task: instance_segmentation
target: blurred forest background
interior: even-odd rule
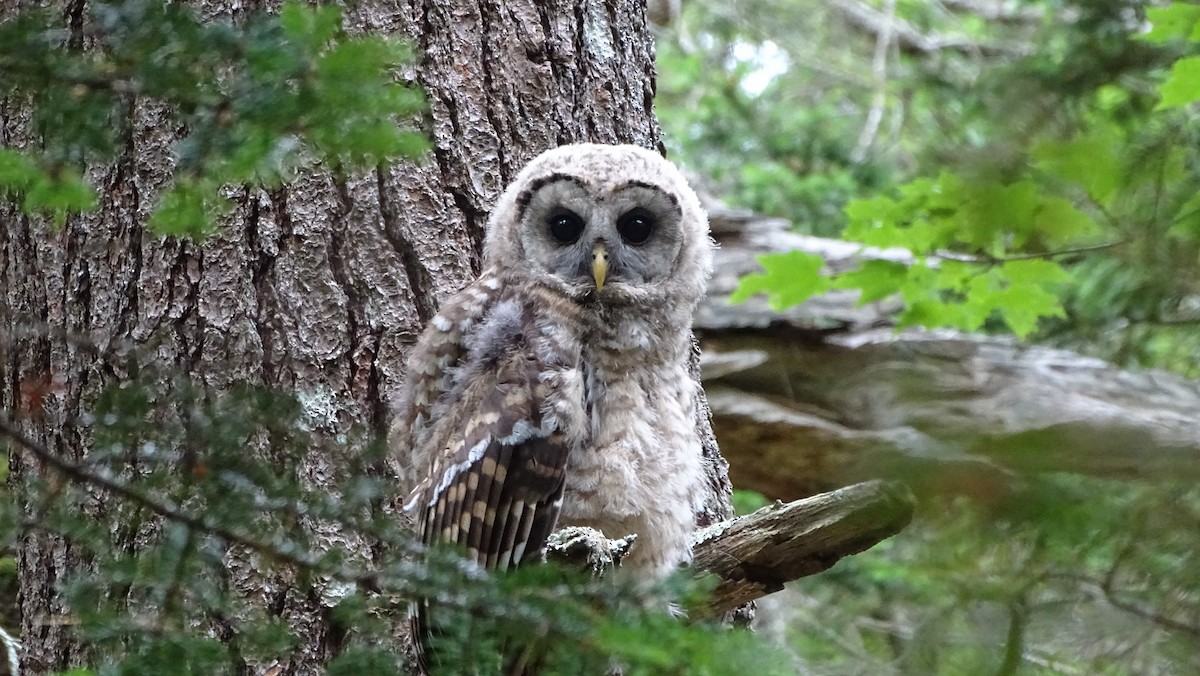
[[[1042,317],[1036,328],[997,306],[970,314],[972,288],[941,286],[939,303],[920,306],[900,281],[885,284],[907,300],[908,324],[1025,333],[1028,341],[1072,349],[1132,369],[1164,369],[1193,378],[1200,376],[1200,157],[1196,111],[1196,6],[1105,0],[771,0],[691,1],[660,35],[658,111],[671,151],[713,195],[763,214],[786,218],[798,232],[892,246],[979,264],[972,275],[986,274],[1009,261],[1046,261],[1045,291],[1054,300],[1031,312]],[[990,495],[924,495],[919,516],[907,531],[821,576],[801,580],[763,605],[764,628],[792,652],[807,673],[1180,674],[1200,671],[1200,491],[1193,481],[1116,481],[1060,472],[1024,477],[1021,491],[998,502]],[[749,289],[776,293],[786,306],[821,288],[801,289],[788,300],[779,289],[790,283],[787,269]],[[988,209],[956,210],[927,197],[969,191]]]
[[[787,222],[794,232],[910,251],[910,261],[872,260],[851,271],[817,275],[824,262],[810,254],[764,256],[764,273],[745,278],[738,298],[767,294],[780,311],[830,290],[857,290],[865,301],[900,298],[897,325],[915,330],[943,327],[1072,350],[1134,371],[1157,370],[1196,380],[1200,371],[1200,5],[1132,0],[690,0],[658,4],[656,108],[669,152],[713,199]],[[787,674],[1200,674],[1200,490],[1185,472],[1176,481],[1095,477],[1084,470],[1021,474],[1010,492],[922,490],[917,517],[906,531],[823,574],[800,580],[761,604],[758,630],[784,653],[767,653],[725,631],[694,635],[661,618],[598,619],[585,602],[577,616],[550,594],[536,612],[555,613],[568,645],[603,661],[614,649],[655,674],[688,655],[717,673],[750,654]],[[336,548],[309,559],[308,517],[367,533],[407,554],[391,520],[377,515],[383,449],[363,441],[363,429],[326,441],[334,448],[362,446],[337,492],[283,475],[312,440],[298,403],[190,387],[181,375],[144,368],[141,377],[115,384],[95,401],[94,446],[73,473],[23,479],[46,513],[30,515],[0,503],[0,524],[8,535],[50,518],[92,558],[77,578],[61,583],[93,660],[136,655],[104,673],[149,673],[154,666],[187,664],[201,674],[285,653],[296,639],[276,616],[225,642],[193,628],[232,607],[219,540],[255,547],[255,566],[300,569],[303,585],[346,570]],[[254,182],[276,188],[314,158],[277,140],[301,135],[330,166],[419,156],[425,142],[392,122],[423,115],[419,96],[379,85],[414,57],[392,43],[346,39],[337,12],[285,4],[282,22],[250,23],[246,33],[205,32],[179,4],[136,14],[159,4],[126,2],[96,13],[110,34],[136,37],[103,45],[112,61],[58,59],[57,34],[37,32],[42,24],[3,23],[0,83],[15,102],[44,84],[43,112],[45,165],[0,148],[0,187],[25,199],[20,208],[57,217],[96,205],[72,163],[116,152],[109,109],[122,93],[102,66],[141,68],[139,50],[173,38],[191,41],[173,55],[220,47],[229,54],[197,62],[205,77],[181,78],[174,62],[140,75],[153,94],[190,114],[178,178],[150,222],[156,235],[212,235],[218,186]],[[338,673],[393,673],[397,664],[380,617],[399,608],[347,592],[322,618],[337,628]],[[398,564],[387,570],[397,598],[455,588],[461,577],[439,577]],[[89,516],[91,492],[118,475],[145,494],[111,510],[113,527]],[[217,85],[244,56],[251,66],[236,92],[251,114],[231,117]],[[285,114],[312,112],[314,103],[287,88],[293,82],[334,93],[304,129]],[[735,494],[739,511],[802,496],[759,489]],[[15,597],[15,559],[0,555],[0,600]],[[269,463],[247,458],[246,439],[271,438]],[[32,391],[19,414],[36,420],[49,390]],[[251,522],[264,533],[257,544],[232,538]],[[503,624],[508,596],[484,596]],[[178,425],[146,429],[156,407]],[[0,625],[16,626],[15,610],[0,604]],[[56,69],[97,78],[58,82]],[[195,507],[192,522],[162,505]],[[206,481],[217,469],[242,483]],[[155,623],[127,615],[137,606]],[[280,52],[280,34],[298,51]]]

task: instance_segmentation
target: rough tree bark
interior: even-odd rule
[[[653,115],[653,47],[639,0],[518,0],[511,2],[452,0],[365,0],[346,7],[351,30],[408,36],[418,45],[423,59],[408,76],[426,89],[430,101],[434,150],[421,165],[399,164],[343,181],[318,172],[278,191],[242,190],[219,235],[199,246],[150,235],[145,220],[170,171],[173,128],[164,110],[150,102],[138,102],[131,132],[118,162],[93,168],[90,176],[101,191],[99,208],[56,229],[0,204],[0,325],[49,326],[49,331],[13,332],[0,339],[0,403],[12,412],[32,390],[49,391],[42,419],[21,421],[25,433],[65,458],[85,456],[90,431],[78,422],[102,386],[129,375],[69,338],[82,337],[102,350],[118,345],[148,346],[165,365],[179,365],[214,388],[242,382],[295,392],[321,435],[358,422],[383,431],[403,366],[402,357],[440,301],[476,275],[485,215],[505,184],[528,159],[549,147],[573,141],[626,142],[656,148],[660,137]],[[59,670],[80,662],[84,649],[73,640],[56,587],[78,562],[69,542],[47,534],[27,536],[19,549],[21,629],[25,667],[33,674]],[[260,581],[251,566],[234,555],[230,561],[232,584],[262,598],[293,630],[300,642],[277,673],[315,673],[337,647],[320,593],[301,590],[285,578]],[[38,143],[20,100],[0,100],[0,143],[17,147]],[[729,484],[714,442],[709,444],[713,497],[699,521],[703,526],[728,515]],[[338,473],[333,459],[313,453],[302,472],[318,487]],[[82,44],[90,6],[83,0],[72,0],[61,7],[74,29],[73,44]],[[221,0],[203,3],[206,15],[238,17],[244,3]],[[327,547],[362,548],[332,529],[317,538]],[[39,468],[15,455],[13,483]],[[0,19],[22,7],[20,0],[0,0]],[[105,496],[97,495],[96,510],[105,510]]]
[[[898,532],[908,524],[913,514],[913,497],[902,483],[866,482],[785,504],[777,503],[744,516],[722,522],[696,532],[693,564],[698,570],[717,576],[718,583],[701,610],[711,614],[727,613],[749,602],[780,590],[788,582],[829,569],[843,557],[861,552]]]

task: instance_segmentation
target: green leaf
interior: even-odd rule
[[[905,303],[905,308],[897,319],[898,327],[917,326],[931,327],[950,326],[960,328],[972,328],[964,325],[963,310],[960,296],[945,294],[940,282],[943,273],[927,264],[925,260],[919,260],[909,267],[901,285],[900,294]]]
[[[163,234],[198,236],[209,233],[226,204],[216,193],[217,186],[257,183],[273,188],[294,177],[301,165],[323,161],[331,166],[359,168],[397,157],[418,159],[428,143],[412,126],[426,104],[419,90],[396,82],[394,68],[414,60],[412,47],[401,41],[372,36],[347,36],[339,8],[286,1],[278,15],[252,14],[237,22],[207,21],[185,4],[152,1],[100,3],[93,8],[94,44],[86,53],[60,48],[67,38],[54,28],[61,21],[39,12],[0,23],[0,94],[20,92],[33,112],[29,127],[37,133],[42,144],[22,157],[6,150],[0,154],[0,190],[20,199],[25,212],[46,211],[62,222],[69,212],[91,207],[95,198],[78,173],[65,169],[112,161],[131,132],[130,97],[160,99],[173,114],[161,121],[162,128],[187,129],[176,143],[173,185],[160,198],[161,213],[152,214],[151,225]]]
[[[1157,109],[1161,110],[1188,105],[1200,99],[1200,56],[1193,56],[1180,59],[1174,63],[1166,81],[1159,86],[1160,99]]]
[[[942,259],[935,271],[934,286],[939,289],[958,291],[964,289],[971,280],[980,274],[980,264],[947,259]]]
[[[849,240],[859,242],[866,245],[884,248],[900,246],[904,246],[907,238],[907,230],[897,226],[896,220],[872,219],[855,220],[851,207],[860,201],[854,201],[847,208],[847,214],[851,219],[844,233],[844,237]]]
[[[81,175],[71,167],[59,166],[48,171],[38,166],[35,160],[15,151],[0,148],[0,194],[6,193],[21,197],[22,210],[28,213],[44,213],[52,216],[60,226],[69,213],[91,210],[95,206],[96,198],[94,190],[86,184]]]
[[[1157,43],[1162,43],[1181,38],[1192,40],[1200,39],[1200,5],[1182,2],[1177,2],[1165,7],[1149,7],[1146,11],[1146,18],[1154,28],[1139,37],[1144,40]]]
[[[1109,205],[1116,189],[1120,186],[1124,165],[1122,159],[1123,144],[1118,131],[1110,125],[1098,125],[1093,129],[1069,141],[1044,141],[1034,146],[1032,151],[1036,166],[1042,171],[1083,187],[1091,198],[1101,205]]]
[[[1099,86],[1095,92],[1094,99],[1098,108],[1111,118],[1115,114],[1120,114],[1121,109],[1131,102],[1133,95],[1129,90],[1121,86],[1112,84]]]
[[[1063,312],[1056,290],[1058,285],[1067,279],[1067,273],[1058,265],[1049,261],[1034,259],[1007,262],[985,269],[982,265],[944,259],[932,268],[923,261],[918,261],[908,268],[900,285],[900,293],[906,305],[898,320],[898,326],[951,327],[967,331],[979,330],[991,315],[997,314],[1021,338],[1032,332],[1041,316],[1062,316]]]
[[[157,208],[150,218],[149,224],[155,232],[162,235],[200,239],[215,231],[217,219],[230,207],[229,202],[218,196],[216,186],[207,181],[179,181],[166,190],[161,197]]]
[[[341,31],[341,11],[335,6],[319,6],[313,7],[297,2],[285,2],[281,8],[279,16],[280,24],[288,38],[315,52],[324,46]]]
[[[81,176],[73,170],[63,169],[54,177],[46,176],[36,181],[28,188],[22,206],[27,213],[38,212],[50,213],[58,225],[62,225],[68,213],[86,211],[94,208],[96,201],[96,194],[83,180]]]
[[[902,214],[898,204],[895,200],[882,196],[853,200],[848,203],[844,210],[851,223],[868,227],[876,223],[894,221]]]
[[[0,189],[15,190],[23,190],[37,180],[43,174],[31,159],[16,151],[0,148]]]
[[[1068,278],[1067,272],[1058,264],[1048,260],[1038,259],[1031,259],[1027,260],[1017,260],[1004,262],[1000,267],[1002,273],[1009,283],[1020,285],[1047,285],[1065,282]]]
[[[1055,247],[1068,245],[1078,241],[1082,236],[1097,232],[1101,229],[1092,218],[1065,199],[1053,197],[1048,197],[1041,202],[1033,215],[1032,228],[1048,246]]]
[[[897,226],[908,218],[914,210],[912,206],[886,196],[880,195],[874,197],[852,200],[844,207],[844,212],[848,220],[848,224],[844,234],[846,238],[874,246],[887,247],[900,245],[904,238],[904,234]]]
[[[1034,212],[1038,206],[1040,191],[1037,185],[1027,180],[1011,184],[977,183],[969,185],[965,188],[968,198],[962,207],[957,240],[975,249],[991,253],[998,253],[998,248],[1003,240],[1011,235],[1011,246],[1020,246],[1027,235]]]
[[[821,256],[798,251],[779,254],[767,254],[759,256],[758,260],[765,270],[763,274],[748,275],[740,280],[738,287],[731,296],[731,302],[738,303],[743,302],[756,293],[768,292],[770,308],[778,312],[799,304],[811,297],[828,289],[830,283],[820,274],[825,262]]]
[[[966,328],[962,319],[962,308],[960,304],[951,304],[932,298],[922,298],[908,303],[905,309],[897,318],[897,326],[901,328],[914,326],[931,327],[947,327]]]
[[[859,289],[861,294],[857,303],[860,305],[876,301],[898,293],[908,273],[908,266],[897,262],[884,260],[867,260],[859,268],[837,275],[832,281],[831,288],[846,289]]]
[[[1000,317],[1018,337],[1024,338],[1036,328],[1039,318],[1053,316],[1065,316],[1059,296],[1051,291],[1068,278],[1066,272],[1057,264],[1047,260],[1033,259],[1006,262],[971,281],[966,303],[976,310],[981,321],[993,312],[998,313]]]
[[[1043,317],[1064,317],[1065,313],[1058,297],[1040,286],[1032,284],[1015,284],[994,294],[992,298],[993,304],[1011,330],[1020,338],[1024,338],[1036,328],[1038,320]]]
[[[1200,192],[1197,192],[1178,209],[1171,221],[1171,225],[1168,231],[1172,235],[1186,239],[1200,240]]]

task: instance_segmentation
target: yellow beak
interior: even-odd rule
[[[597,291],[602,291],[608,271],[608,254],[602,243],[595,243],[593,250],[592,272],[596,285]]]

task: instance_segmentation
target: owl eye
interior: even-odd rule
[[[646,210],[640,208],[636,208],[625,213],[618,219],[616,227],[619,234],[626,243],[633,245],[642,245],[650,238],[656,223],[655,217]]]
[[[577,241],[584,229],[584,221],[572,211],[562,210],[552,214],[548,220],[548,227],[551,235],[560,245],[568,245]]]

